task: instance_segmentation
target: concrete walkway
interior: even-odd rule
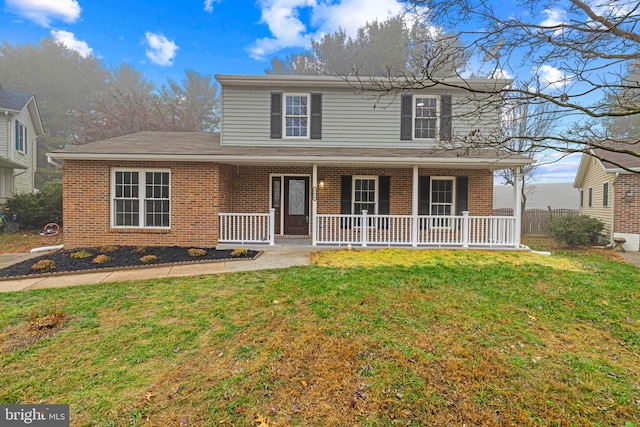
[[[267,269],[282,268],[299,265],[309,265],[311,252],[323,248],[317,248],[298,246],[285,246],[263,247],[246,247],[250,249],[255,249],[264,251],[254,260],[233,260],[169,266],[142,267],[133,269],[123,269],[112,271],[81,273],[76,273],[9,280],[0,280],[0,292],[5,292],[49,288],[55,288],[80,285],[135,280],[144,280],[168,277],[181,277]],[[5,267],[42,254],[0,254],[0,269]]]

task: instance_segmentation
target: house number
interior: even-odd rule
[[[312,191],[312,195],[313,201],[317,201],[317,187],[313,187]]]

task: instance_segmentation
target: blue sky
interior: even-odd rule
[[[204,74],[263,74],[273,56],[281,57],[308,48],[312,40],[343,27],[350,35],[367,22],[386,19],[403,11],[402,3],[397,0],[165,0],[161,1],[135,0],[127,2],[112,0],[4,0],[0,14],[0,39],[11,44],[36,44],[41,38],[52,37],[83,55],[92,55],[101,60],[106,67],[116,67],[123,63],[133,66],[160,86],[169,78],[176,80],[183,78],[185,69],[191,69]],[[539,182],[573,181],[579,158],[574,158],[543,166]],[[542,78],[557,79],[558,70],[554,69],[538,70]],[[560,11],[549,11],[546,18],[551,22],[560,19]]]

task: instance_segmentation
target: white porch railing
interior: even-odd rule
[[[318,214],[314,222],[315,230],[312,241],[314,245],[351,245],[414,246],[459,247],[518,247],[516,218],[500,216],[469,216],[467,211],[460,216],[422,216],[400,215],[369,215],[364,211],[360,215]],[[271,209],[268,214],[228,213],[220,213],[220,243],[238,243],[242,244],[261,243],[275,244],[275,210]]]
[[[473,246],[494,247],[517,247],[516,217],[470,216],[465,212],[460,216],[420,216],[368,215],[365,210],[359,215],[346,215],[318,214],[316,221],[317,231],[314,236],[314,244],[328,244],[341,245],[346,244],[400,246],[398,245],[452,247],[469,247]]]
[[[270,209],[270,212],[266,214],[244,213],[220,213],[220,230],[219,243],[238,243],[243,244],[250,243],[267,243],[270,245],[275,245],[275,209]]]

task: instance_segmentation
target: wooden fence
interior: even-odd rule
[[[578,210],[568,209],[528,209],[523,213],[521,235],[550,235],[549,226],[550,219],[555,217],[580,214]],[[493,210],[493,216],[513,216],[513,208],[502,208]]]

